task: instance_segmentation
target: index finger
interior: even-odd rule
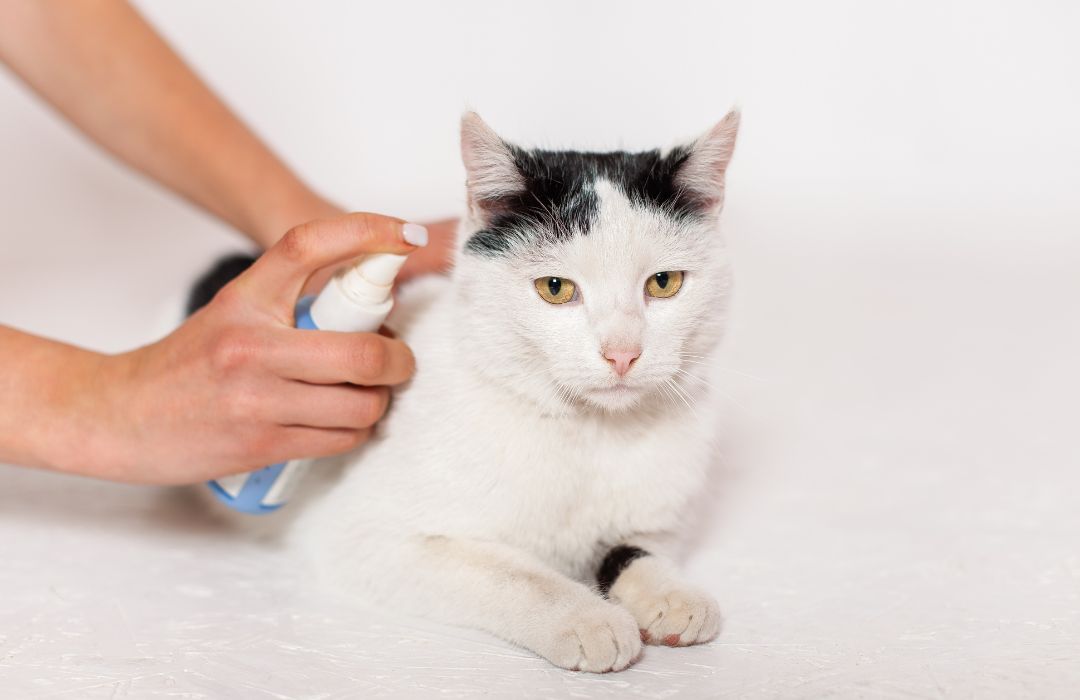
[[[257,305],[276,312],[283,318],[292,318],[293,309],[307,279],[319,269],[366,254],[375,253],[407,254],[426,244],[427,232],[424,227],[395,218],[371,213],[354,213],[331,219],[312,221],[293,228],[276,244],[264,253],[237,281],[246,294],[250,295]]]

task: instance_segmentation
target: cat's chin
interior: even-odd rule
[[[631,410],[640,404],[642,397],[647,393],[640,388],[623,383],[592,389],[582,395],[583,400],[593,406],[612,413],[621,413]]]

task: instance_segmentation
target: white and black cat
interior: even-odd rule
[[[687,645],[709,641],[719,633],[720,613],[712,595],[682,580],[673,561],[693,503],[702,492],[718,427],[707,383],[700,379],[723,333],[730,288],[729,259],[717,224],[740,117],[733,111],[698,141],[667,151],[591,153],[528,150],[506,143],[474,113],[462,121],[462,147],[469,201],[451,277],[422,280],[405,287],[390,325],[410,344],[417,358],[418,374],[396,397],[374,440],[350,458],[341,480],[314,500],[289,504],[300,511],[288,539],[307,554],[322,577],[342,592],[366,603],[484,630],[527,648],[561,667],[599,672],[624,669],[639,656],[643,643]]]

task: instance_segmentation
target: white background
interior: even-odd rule
[[[215,89],[316,188],[347,206],[419,219],[457,214],[464,198],[455,131],[463,108],[474,107],[504,136],[528,145],[647,148],[693,137],[738,103],[745,123],[729,182],[726,228],[735,248],[738,283],[735,326],[716,381],[730,400],[727,453],[710,528],[688,566],[693,578],[717,593],[729,621],[717,644],[690,650],[650,649],[635,669],[602,679],[566,674],[482,635],[395,620],[392,611],[351,612],[302,591],[304,575],[264,548],[222,531],[172,494],[0,468],[0,690],[11,696],[353,697],[426,695],[649,696],[1068,697],[1080,681],[1080,449],[1077,443],[1080,274],[1080,11],[1074,3],[395,2],[144,2],[139,6]],[[10,75],[0,75],[0,322],[112,352],[152,339],[165,307],[216,253],[242,244],[236,235],[107,159],[32,98]]]

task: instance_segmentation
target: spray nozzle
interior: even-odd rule
[[[390,297],[390,290],[398,272],[406,260],[406,256],[391,254],[372,254],[362,258],[355,264],[339,274],[337,281],[346,296],[357,302],[370,303],[381,303]]]

